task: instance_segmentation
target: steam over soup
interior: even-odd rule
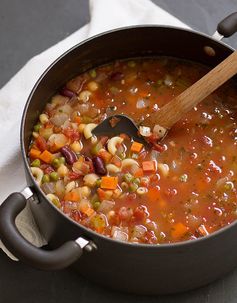
[[[151,59],[138,59],[131,61],[120,61],[88,71],[69,81],[47,104],[37,123],[34,127],[32,141],[29,150],[29,159],[32,172],[36,180],[51,202],[73,220],[99,233],[117,240],[139,243],[158,244],[183,241],[205,236],[233,222],[237,217],[237,194],[236,190],[237,164],[236,88],[232,82],[227,83],[192,110],[170,130],[167,136],[159,144],[153,135],[149,139],[154,144],[148,149],[125,134],[112,137],[95,137],[92,130],[108,116],[121,113],[128,115],[139,125],[150,113],[156,111],[195,82],[207,72],[207,68],[199,64],[166,57]]]

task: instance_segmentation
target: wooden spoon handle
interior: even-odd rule
[[[218,65],[199,80],[183,92],[161,108],[160,110],[152,114],[146,119],[141,124],[152,127],[158,124],[163,127],[167,129],[171,128],[175,123],[183,117],[183,115],[189,111],[206,97],[237,73],[237,51],[235,51]]]

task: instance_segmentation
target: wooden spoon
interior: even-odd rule
[[[160,133],[160,137],[163,137],[166,132],[190,110],[224,83],[237,73],[237,51],[234,52],[199,80],[156,112],[153,113],[141,123],[152,128],[156,133]],[[114,115],[106,119],[93,130],[94,135],[114,135],[122,133],[125,133],[140,142],[146,144],[144,138],[140,136],[137,126],[131,119],[124,115]],[[114,127],[110,120],[117,119],[117,123]]]

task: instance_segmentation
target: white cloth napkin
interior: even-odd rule
[[[147,24],[155,24],[172,25],[185,28],[189,27],[171,15],[148,0],[90,0],[90,9],[91,21],[86,25],[62,41],[38,55],[32,58],[0,91],[0,140],[1,144],[0,171],[0,205],[8,195],[13,192],[22,190],[26,185],[22,160],[20,150],[20,142],[19,137],[21,116],[28,96],[36,81],[47,67],[60,55],[73,46],[85,39],[99,33],[109,30],[130,25]],[[31,242],[37,246],[43,246],[46,242],[40,234],[30,212],[28,207],[17,217],[17,225],[22,234]],[[12,259],[13,257],[6,249],[0,240],[0,246]]]

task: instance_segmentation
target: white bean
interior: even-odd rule
[[[61,164],[57,170],[57,172],[59,176],[60,177],[64,177],[68,174],[69,170],[64,164]]]
[[[85,91],[82,91],[79,95],[78,99],[85,103],[86,102],[88,101],[92,93],[88,90],[83,90]]]
[[[86,139],[88,139],[92,137],[93,136],[92,131],[97,125],[98,124],[92,123],[88,123],[90,124],[85,125],[83,132]]]
[[[115,154],[117,150],[116,144],[117,146],[117,144],[121,144],[123,142],[123,138],[116,136],[117,137],[112,137],[108,142],[108,150],[112,155],[116,155]]]
[[[67,193],[71,191],[75,188],[76,188],[76,184],[77,185],[75,181],[72,181],[68,183],[65,188],[65,192]]]
[[[40,122],[43,124],[47,123],[49,120],[48,116],[45,114],[41,114],[39,117]]]
[[[101,178],[97,175],[93,173],[89,174],[88,174],[84,176],[83,180],[85,185],[92,187],[94,187],[98,179],[99,179]]]
[[[44,174],[42,170],[43,169],[41,169],[37,167],[31,167],[31,171],[36,180],[36,182],[40,185],[41,185],[43,176]]]

